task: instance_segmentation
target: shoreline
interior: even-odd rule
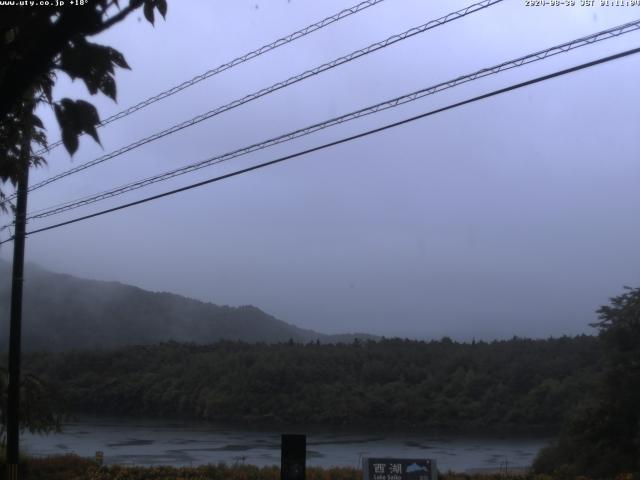
[[[307,435],[307,465],[328,468],[332,467],[353,468],[360,466],[362,457],[434,458],[441,469],[451,469],[463,472],[472,468],[489,468],[497,471],[503,463],[520,467],[530,466],[536,453],[549,442],[546,437],[496,435],[484,434],[469,435],[426,432],[399,432],[325,428],[317,430],[307,427],[259,430],[226,425],[140,419],[93,417],[94,423],[87,418],[82,422],[64,425],[63,433],[44,436],[27,434],[22,437],[23,451],[42,456],[71,453],[90,458],[98,451],[103,451],[105,464],[132,464],[144,466],[169,465],[176,467],[220,463],[253,465],[260,467],[279,465],[281,433],[303,433]]]
[[[463,436],[467,438],[529,438],[552,439],[558,434],[558,427],[535,425],[508,425],[500,427],[489,427],[485,426],[467,427],[460,425],[445,425],[385,422],[372,419],[367,422],[341,423],[310,423],[303,426],[275,419],[247,417],[239,419],[206,420],[187,416],[161,416],[117,414],[106,414],[87,412],[78,412],[69,415],[62,425],[72,425],[78,423],[117,423],[122,422],[175,425],[202,428],[259,432],[267,432],[282,431],[282,433],[336,433],[340,434],[357,432],[378,435],[424,434],[430,436],[441,436],[446,437]]]
[[[280,480],[280,466],[231,465],[223,463],[202,465],[187,467],[176,467],[167,465],[147,466],[114,464],[110,465],[102,465],[90,458],[67,454],[41,457],[25,456],[21,461],[22,478],[45,478],[53,480],[72,479],[95,479],[106,480],[126,478],[130,480],[153,480],[157,479],[168,480],[190,479],[195,480],[214,479],[237,480]],[[504,468],[477,468],[460,471],[443,471],[439,469],[438,479],[455,479],[536,478],[529,468],[515,466]],[[326,468],[314,466],[307,466],[305,480],[362,480],[362,469],[353,467],[334,467]],[[6,466],[4,459],[0,457],[0,469],[4,470]],[[549,480],[549,476],[543,476],[544,479]]]

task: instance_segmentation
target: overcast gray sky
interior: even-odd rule
[[[156,291],[169,291],[220,304],[252,304],[287,322],[328,333],[355,331],[430,338],[447,335],[460,339],[590,333],[595,309],[627,285],[640,286],[640,175],[639,56],[633,56],[447,112],[367,138],[175,196],[30,237],[27,243],[27,259],[50,269],[90,278],[120,281]],[[215,155],[454,77],[640,17],[640,7],[570,7],[526,7],[524,0],[509,0],[263,98],[39,190],[30,196],[30,211],[83,196]],[[181,1],[169,1],[168,17],[153,28],[135,16],[98,39],[123,51],[133,70],[118,72],[118,104],[99,97],[92,98],[103,117],[353,4],[355,0]],[[85,137],[72,162],[62,148],[49,155],[49,166],[32,173],[33,183],[307,69],[472,3],[468,1],[390,0],[215,77],[100,130],[104,150]],[[420,101],[63,215],[29,224],[35,228],[163,191],[300,150],[588,60],[640,45],[640,33],[630,34],[464,85]],[[56,96],[87,97],[84,87],[60,77]],[[51,114],[43,113],[53,140],[59,133]],[[1,256],[10,258],[12,248],[3,245]]]

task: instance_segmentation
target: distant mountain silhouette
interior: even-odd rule
[[[157,293],[121,283],[81,279],[70,275],[51,272],[30,263],[26,268],[24,288],[23,347],[25,351],[57,351],[73,349],[103,349],[126,345],[151,344],[169,341],[202,343],[211,343],[221,339],[271,343],[292,341],[297,342],[319,341],[323,343],[352,342],[355,338],[366,339],[375,337],[363,334],[328,335],[300,328],[277,319],[253,306],[230,307],[211,304],[167,292]],[[0,259],[0,351],[7,351],[11,276],[10,263]]]

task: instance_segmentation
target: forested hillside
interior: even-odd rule
[[[209,343],[222,339],[252,342],[282,342],[292,339],[296,341],[319,340],[323,342],[353,340],[353,335],[325,335],[283,322],[253,306],[231,307],[207,303],[166,292],[158,293],[119,283],[90,280],[50,272],[29,264],[25,278],[23,337],[23,348],[27,351],[108,348],[127,345],[148,344],[170,341]],[[0,331],[8,331],[8,313],[10,293],[10,265],[0,259]],[[370,335],[358,334],[358,338],[374,338]],[[0,351],[8,347],[4,341],[0,346]]]
[[[156,346],[138,346],[106,352],[86,352],[30,355],[24,360],[28,370],[40,375],[59,391],[72,412],[158,416],[183,416],[210,420],[265,421],[301,424],[319,423],[411,427],[432,427],[492,430],[541,428],[555,430],[565,415],[580,401],[586,387],[596,376],[600,359],[600,350],[595,337],[582,337],[544,340],[514,340],[460,344],[447,339],[437,342],[398,340],[333,345],[284,343],[275,345],[222,342],[208,346],[169,343]]]

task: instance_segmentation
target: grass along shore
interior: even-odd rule
[[[230,466],[224,464],[184,467],[156,466],[152,467],[124,466],[119,465],[99,466],[94,461],[74,455],[62,455],[43,458],[25,458],[22,464],[22,479],[27,480],[280,480],[280,469],[276,467],[257,467],[248,465]],[[506,480],[510,479],[527,480],[555,480],[556,477],[515,471],[498,473],[465,473],[441,472],[439,476],[440,480]],[[362,470],[354,468],[331,468],[307,467],[306,480],[362,480]],[[640,474],[623,474],[613,478],[617,480],[640,480]],[[0,480],[6,479],[6,464],[0,460]],[[586,477],[578,477],[582,480],[590,480]]]

